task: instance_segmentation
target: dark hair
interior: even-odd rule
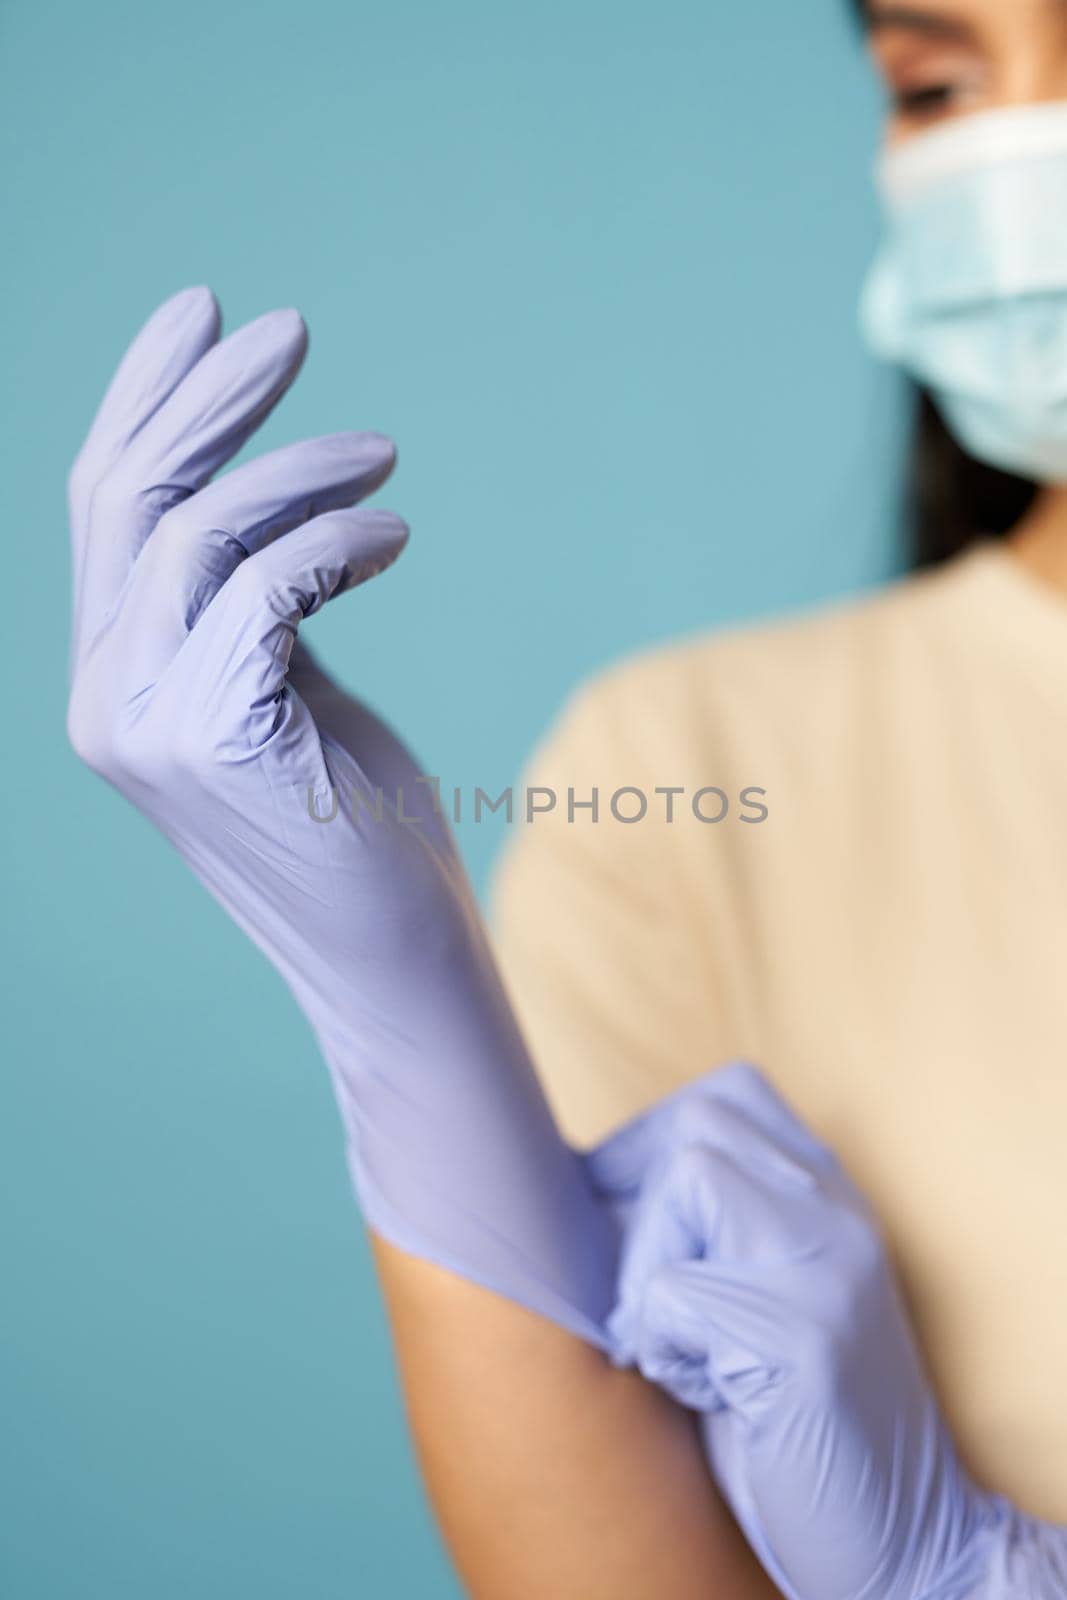
[[[983,463],[970,456],[956,441],[944,423],[929,392],[915,384],[915,402],[910,466],[904,504],[908,559],[914,568],[931,566],[947,560],[982,536],[1003,537],[1016,525],[1035,499],[1037,484]],[[848,0],[861,23],[867,14],[867,0]]]
[[[1032,503],[1037,491],[1037,484],[981,462],[969,455],[948,431],[928,391],[915,384],[916,404],[905,504],[905,521],[910,562],[915,568],[935,565],[948,559],[982,536],[1003,537],[1016,525]]]

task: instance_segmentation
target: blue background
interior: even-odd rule
[[[75,762],[64,741],[68,575],[63,478],[115,360],[151,306],[187,282],[211,283],[232,326],[277,304],[298,304],[313,331],[311,355],[297,388],[264,430],[262,445],[364,424],[396,436],[402,462],[382,498],[410,519],[414,538],[400,568],[318,620],[312,634],[331,663],[395,718],[434,770],[462,785],[504,786],[573,683],[610,657],[671,634],[817,602],[892,572],[901,406],[895,383],[865,360],[855,333],[854,299],[877,229],[867,180],[879,106],[839,0],[488,3],[342,0],[170,5],[6,0],[2,21],[4,499],[4,1056],[0,1153],[4,1208],[1,1591],[13,1600],[455,1594],[407,1449],[381,1310],[345,1174],[326,1075],[286,991],[144,822]],[[462,833],[480,884],[502,839],[503,821]]]

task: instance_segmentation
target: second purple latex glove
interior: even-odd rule
[[[1055,1600],[1067,1592],[1067,1531],[1038,1523],[974,1484],[959,1459],[929,1383],[875,1218],[833,1153],[806,1128],[757,1070],[741,1062],[707,1075],[613,1137],[590,1160],[593,1169],[627,1214],[618,1307],[609,1321],[619,1360],[634,1362],[646,1376],[700,1414],[714,1476],[768,1573],[789,1600]]]

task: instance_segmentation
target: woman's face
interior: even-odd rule
[[[899,143],[931,127],[974,112],[1007,106],[1067,99],[1067,0],[867,0],[871,54],[890,94],[886,129],[888,142]]]

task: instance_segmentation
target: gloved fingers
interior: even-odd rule
[[[123,458],[124,474],[143,491],[158,487],[179,495],[197,490],[241,448],[293,382],[307,352],[307,329],[297,310],[281,308],[265,314],[236,330],[207,353],[134,439]]]
[[[717,1068],[670,1095],[619,1129],[585,1156],[591,1179],[605,1197],[621,1205],[634,1200],[647,1177],[672,1153],[690,1144],[704,1143],[747,1156],[768,1168],[778,1167],[787,1177],[794,1168],[810,1168],[819,1171],[836,1162],[832,1152],[804,1125],[755,1065],[739,1060]]]
[[[85,549],[79,633],[83,651],[103,629],[140,551],[162,514],[204,485],[214,472],[234,455],[260,425],[295,378],[307,349],[304,322],[294,310],[275,311],[240,329],[209,349],[140,429],[94,489]]]
[[[644,1185],[656,1181],[677,1155],[692,1146],[714,1147],[766,1174],[776,1174],[789,1184],[811,1187],[830,1153],[789,1113],[790,1120],[782,1124],[775,1092],[748,1062],[731,1062],[680,1090],[619,1130],[584,1158],[595,1188],[623,1210],[636,1202]],[[760,1101],[761,1086],[765,1086],[768,1099]]]
[[[321,513],[351,505],[373,492],[388,478],[396,459],[393,442],[375,433],[344,433],[306,441],[277,450],[233,470],[175,506],[162,517],[137,560],[109,628],[110,652],[129,701],[156,682],[217,592],[246,558]]]
[[[788,1182],[747,1153],[734,1154],[710,1145],[693,1144],[677,1151],[641,1194],[625,1230],[618,1277],[617,1304],[610,1321],[610,1332],[623,1353],[632,1348],[636,1328],[642,1321],[648,1287],[662,1270],[688,1261],[705,1261],[756,1269],[768,1262],[784,1264],[802,1256],[820,1230],[812,1207],[819,1207],[819,1193],[806,1169],[795,1168]]]
[[[688,1261],[700,1261],[715,1252],[721,1205],[733,1170],[729,1158],[712,1149],[690,1146],[670,1151],[645,1182],[625,1228],[617,1276],[616,1303],[608,1322],[609,1335],[625,1358],[632,1359],[638,1329],[643,1322],[645,1297],[650,1283],[663,1268]]]
[[[221,314],[213,293],[204,286],[181,291],[157,307],[135,336],[115,371],[71,471],[72,486],[79,494],[78,512],[88,509],[80,503],[82,495],[87,496],[138,432],[172,394],[205,353],[218,341]]]
[[[300,622],[336,595],[363,583],[392,564],[407,542],[408,526],[393,513],[374,507],[330,512],[316,518],[242,562],[194,626],[160,685],[169,705],[195,705],[208,761],[224,764],[256,758],[270,740],[278,768],[297,786],[310,780],[296,762],[289,768],[287,758],[298,753],[287,733],[285,709],[287,669]]]
[[[693,1262],[660,1270],[648,1284],[639,1317],[634,1320],[632,1332],[632,1360],[646,1378],[671,1394],[679,1403],[703,1413],[722,1409],[723,1403],[714,1382],[709,1363],[709,1305],[703,1263]]]
[[[84,552],[92,493],[136,434],[161,407],[205,353],[217,342],[220,325],[219,307],[209,288],[188,288],[166,301],[149,317],[125,353],[109,385],[69,476],[69,491],[74,587],[75,654],[82,588]]]
[[[715,1262],[688,1262],[660,1269],[648,1283],[639,1318],[634,1323],[635,1363],[644,1376],[669,1392],[680,1404],[704,1413],[727,1408],[745,1413],[781,1381],[782,1369],[774,1353],[781,1331],[762,1285],[721,1270]]]

